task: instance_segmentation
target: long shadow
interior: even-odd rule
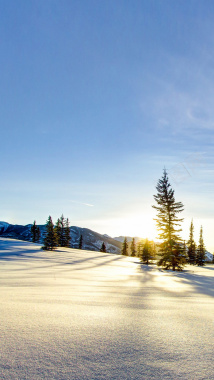
[[[60,272],[64,271],[79,270],[84,270],[85,268],[86,267],[79,268],[75,268],[74,264],[78,264],[85,263],[89,261],[95,261],[98,259],[103,258],[107,258],[111,260],[107,260],[102,263],[94,263],[93,265],[87,266],[87,270],[88,269],[95,267],[104,265],[111,262],[112,261],[116,261],[122,259],[122,257],[118,256],[113,256],[113,257],[109,254],[102,255],[94,257],[89,257],[75,260],[75,258],[70,257],[70,260],[65,262],[62,257],[60,257],[61,261],[57,261],[57,252],[64,253],[66,252],[58,250],[56,252],[56,258],[53,259],[53,257],[47,258],[39,256],[32,255],[28,255],[24,252],[18,253],[20,252],[13,252],[9,255],[11,256],[6,255],[0,257],[0,260],[9,261],[10,261],[14,260],[14,256],[16,257],[20,257],[32,260],[38,259],[38,260],[42,261],[44,260],[50,262],[50,260],[53,264],[48,265],[44,265],[34,266],[33,269],[35,270],[41,269],[45,268],[45,269],[49,268],[60,267],[70,265],[71,267],[67,270],[60,270]],[[18,268],[12,269],[10,270],[14,272],[21,271],[27,271],[32,269],[33,268],[29,267],[27,268]]]
[[[214,297],[214,276],[208,276],[201,274],[197,274],[185,272],[181,273],[176,273],[174,274],[175,276],[180,278],[182,282],[182,283],[193,286],[194,292]],[[205,268],[208,269],[212,269],[210,268]]]
[[[86,269],[90,269],[102,266],[104,266],[112,262],[114,262],[122,259],[120,258],[122,257],[114,257],[116,258],[112,258],[109,260],[104,261],[100,263],[100,262],[96,264],[95,262],[93,265],[92,265],[84,267],[79,268],[73,267],[72,266],[67,269],[63,270],[59,270],[59,272],[63,272],[76,271],[81,271]],[[79,263],[82,263],[82,261],[78,261],[77,263],[76,260],[73,264]],[[65,263],[61,265],[67,265],[72,263]]]
[[[0,260],[5,261],[14,261],[12,260],[21,258],[24,259],[39,260],[44,259],[40,256],[37,256],[35,251],[23,251],[23,249],[11,251],[11,248],[5,248],[4,252],[1,252],[0,250]],[[9,252],[9,253],[7,252],[8,250]],[[47,261],[47,258],[46,259]]]
[[[154,266],[148,267],[141,264],[138,270],[142,273],[142,277],[140,277],[140,281],[142,284],[155,278],[155,274],[151,275],[153,268],[172,277],[180,279],[181,283],[191,287],[186,291],[177,293],[181,297],[195,295],[195,293],[206,295],[214,298],[214,276],[208,276],[202,273],[200,274],[191,273],[187,271],[179,272],[174,272],[170,271],[170,272]],[[156,290],[162,291],[172,295],[172,294],[177,292],[175,289],[171,290],[166,288],[162,289],[158,285],[154,285]],[[209,269],[213,270],[214,268],[203,267],[205,269]]]
[[[212,268],[205,266],[205,269],[212,270],[214,270],[214,265]]]

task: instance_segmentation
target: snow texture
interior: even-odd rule
[[[0,329],[1,342],[0,349],[0,380],[37,380],[42,379],[73,380],[91,380],[180,379],[214,379],[213,344],[214,340],[214,265],[210,264],[203,268],[190,266],[183,272],[175,273],[140,264],[136,258],[124,257],[119,255],[73,249],[58,249],[52,252],[42,251],[38,245],[26,242],[1,238],[0,243],[0,314],[1,318]]]

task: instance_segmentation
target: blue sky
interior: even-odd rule
[[[214,3],[210,1],[141,0],[132,2],[127,0],[107,1],[64,1],[47,0],[9,1],[0,1],[1,22],[0,26],[1,48],[0,122],[1,128],[0,150],[1,164],[1,220],[19,224],[32,223],[34,219],[42,225],[50,214],[55,221],[62,213],[69,218],[71,224],[89,228],[111,235],[129,235],[155,237],[154,211],[151,207],[157,181],[162,175],[163,167],[167,168],[176,199],[185,203],[183,238],[188,239],[190,222],[192,217],[195,225],[195,240],[198,241],[200,224],[204,229],[204,238],[207,248],[213,252],[214,199],[213,190],[214,156],[213,150],[214,130]]]

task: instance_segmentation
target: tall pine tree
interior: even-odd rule
[[[204,266],[205,264],[206,257],[205,254],[205,249],[203,237],[203,230],[201,225],[200,231],[199,244],[197,248],[196,257],[196,264],[199,266]]]
[[[159,233],[159,237],[162,241],[160,248],[159,254],[161,257],[159,261],[158,260],[158,265],[163,267],[166,269],[181,270],[186,262],[186,256],[181,244],[181,238],[179,237],[179,233],[181,230],[179,227],[183,219],[178,217],[178,214],[182,212],[184,209],[183,203],[175,201],[174,192],[171,187],[166,170],[164,168],[163,176],[158,182],[156,187],[157,191],[157,195],[154,195],[154,198],[157,203],[157,206],[151,206],[157,210],[157,218],[155,219],[157,224],[157,228],[160,232]]]
[[[194,239],[193,233],[194,231],[193,221],[192,219],[190,227],[190,232],[189,239],[187,243],[188,252],[187,250],[188,256],[188,262],[191,264],[195,264],[196,262],[196,245]]]
[[[45,250],[53,250],[57,245],[57,239],[54,227],[51,216],[49,216],[49,217],[46,224],[46,230],[43,247],[41,247]]]

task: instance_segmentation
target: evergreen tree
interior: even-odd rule
[[[36,221],[35,220],[32,226],[31,225],[31,230],[32,242],[38,242],[40,239],[40,230],[39,226],[36,225]]]
[[[146,239],[140,254],[140,258],[142,262],[148,265],[151,259],[152,260],[154,258],[155,254],[154,243],[149,241]]]
[[[181,270],[185,264],[186,260],[184,252],[180,244],[181,240],[179,236],[180,228],[178,228],[183,220],[176,215],[183,211],[184,207],[181,202],[175,202],[174,191],[171,187],[167,174],[166,170],[164,168],[163,176],[158,182],[156,187],[157,191],[157,195],[154,195],[154,198],[157,203],[157,206],[151,206],[157,210],[157,218],[155,219],[157,223],[157,227],[159,231],[159,238],[163,241],[160,245],[160,249],[159,254],[161,257],[157,265],[164,267],[166,269]]]
[[[199,244],[197,248],[196,259],[196,264],[199,266],[204,266],[205,264],[206,257],[205,254],[205,248],[203,238],[203,230],[201,225],[200,231]]]
[[[57,246],[60,246],[60,242],[61,230],[61,223],[59,218],[58,218],[54,228],[56,238],[56,242]]]
[[[37,226],[36,233],[36,242],[39,242],[41,237],[41,234],[39,226]]]
[[[101,247],[100,252],[106,252],[106,246],[104,242],[103,242]]]
[[[70,235],[69,219],[67,217],[65,224],[65,247],[70,247],[71,236]]]
[[[65,219],[63,215],[63,213],[60,219],[61,226],[61,230],[60,243],[61,247],[65,247],[66,245],[65,229],[65,223],[66,225]]]
[[[77,248],[82,249],[83,245],[83,237],[81,233],[79,241],[79,247]]]
[[[131,256],[134,257],[136,256],[136,247],[135,240],[133,237],[131,244]]]
[[[49,217],[46,224],[46,231],[44,240],[44,244],[42,248],[45,250],[53,250],[57,245],[57,241],[56,234],[54,228],[54,224],[53,224],[51,216],[49,216]]]
[[[36,227],[36,221],[34,221],[33,225],[31,227],[31,232],[32,242],[36,242],[36,229],[37,225]]]
[[[57,237],[57,245],[61,247],[65,247],[69,245],[67,245],[66,230],[66,222],[64,217],[62,213],[62,216],[59,218],[58,219],[56,223],[55,230]],[[68,231],[67,232],[68,234]]]
[[[146,239],[142,249],[141,251],[140,258],[142,262],[148,264],[149,262],[150,257],[151,259],[150,254],[150,249],[148,239]]]
[[[154,241],[150,241],[151,256],[153,260],[154,258],[155,260],[156,254],[156,245]]]
[[[193,232],[194,232],[193,219],[191,222],[190,228],[190,232],[189,239],[187,243],[188,251],[188,262],[191,264],[195,264],[196,262],[196,245],[194,241]]]
[[[142,240],[138,242],[137,247],[137,257],[139,257],[140,259],[143,247],[143,241]]]
[[[122,247],[122,253],[121,251],[122,255],[128,256],[129,255],[128,252],[128,244],[127,239],[125,236],[124,241]]]

